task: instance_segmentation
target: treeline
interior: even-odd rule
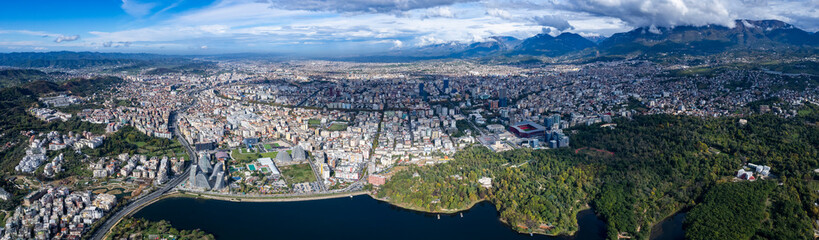
[[[812,179],[812,170],[819,165],[817,150],[819,143],[819,130],[811,119],[815,119],[817,106],[807,105],[804,109],[815,109],[804,112],[809,114],[787,119],[768,114],[749,116],[745,125],[739,124],[739,118],[703,118],[659,115],[635,117],[633,121],[619,120],[615,130],[588,125],[577,129],[577,133],[571,137],[576,147],[589,147],[605,149],[614,153],[612,157],[588,157],[585,162],[605,167],[606,171],[597,177],[602,185],[600,193],[591,203],[608,224],[609,238],[614,238],[619,234],[647,238],[652,225],[677,211],[695,205],[706,190],[731,178],[742,164],[746,162],[771,166],[773,173],[784,179]],[[816,199],[817,195],[807,189],[808,180],[790,182],[792,186],[800,191],[799,199]],[[802,212],[809,213],[814,220],[819,209],[808,200],[800,203]]]
[[[376,195],[380,198],[387,198],[392,202],[411,208],[428,211],[448,212],[463,209],[480,200],[490,200],[497,206],[502,219],[518,230],[527,232],[534,231],[552,234],[568,234],[576,230],[575,214],[584,207],[594,189],[591,182],[594,171],[591,167],[560,160],[549,152],[520,150],[501,153],[495,153],[483,147],[473,147],[456,153],[453,161],[442,165],[421,167],[411,166],[407,170],[396,173]],[[487,189],[481,186],[477,180],[483,177],[491,177],[493,182],[492,188]],[[561,152],[567,155],[568,151]]]
[[[162,239],[169,238],[171,234],[174,239],[184,240],[187,239],[215,239],[214,236],[198,229],[192,230],[180,230],[172,227],[170,223],[164,220],[156,221],[149,221],[144,219],[130,218],[131,217],[123,219],[112,229],[107,238],[108,239]]]
[[[140,149],[152,148],[155,149],[166,149],[171,147],[174,143],[174,141],[169,139],[152,137],[140,132],[135,128],[131,126],[125,126],[118,131],[107,138],[100,147],[93,149],[87,149],[83,151],[91,156],[100,157],[108,156],[111,157],[124,153],[131,155],[140,153]],[[136,142],[144,142],[144,146],[138,146]]]
[[[404,171],[396,173],[378,192],[378,196],[408,207],[431,211],[439,211],[463,208],[475,200],[486,199],[496,204],[502,219],[518,230],[524,232],[569,233],[576,228],[574,215],[588,203],[608,225],[608,237],[628,236],[638,239],[648,239],[652,225],[681,210],[696,207],[703,201],[706,192],[726,190],[720,185],[729,181],[745,162],[772,166],[772,172],[783,185],[774,187],[771,194],[764,194],[774,204],[764,209],[765,217],[755,219],[762,225],[748,225],[760,236],[774,236],[791,226],[790,236],[806,236],[813,233],[804,224],[819,216],[819,207],[814,205],[818,184],[812,170],[819,165],[819,126],[819,106],[808,105],[800,109],[797,117],[783,118],[769,114],[746,116],[747,124],[740,124],[737,117],[708,118],[662,115],[636,116],[633,120],[617,119],[615,129],[592,126],[581,126],[569,130],[573,147],[569,149],[531,151],[523,148],[496,154],[484,148],[469,148],[455,154],[454,160],[440,165],[424,167],[410,166]],[[476,180],[481,177],[493,177],[493,186],[489,189],[480,188]],[[715,212],[722,215],[728,212]]]
[[[21,134],[22,131],[31,131],[42,132],[59,131],[63,133],[70,131],[77,133],[84,131],[88,131],[96,134],[100,134],[104,133],[105,126],[100,124],[94,124],[73,119],[65,122],[60,121],[56,121],[48,123],[40,120],[28,113],[26,109],[37,106],[38,91],[45,91],[38,86],[39,81],[16,87],[5,88],[0,91],[0,111],[2,111],[4,116],[0,119],[0,147],[0,171],[8,173],[14,172],[14,167],[25,154],[25,150],[28,138]],[[1,146],[9,143],[9,147]]]
[[[813,239],[813,227],[812,220],[803,209],[799,200],[800,194],[794,185],[800,185],[791,181],[786,182],[782,187],[778,187],[774,181],[758,181],[756,182],[743,182],[719,184],[708,191],[704,196],[703,201],[691,210],[686,217],[685,226],[687,239]]]
[[[0,70],[0,88],[2,88],[19,85],[24,83],[29,82],[40,80],[48,80],[48,75],[44,72],[38,70],[30,69],[6,69],[4,70]]]

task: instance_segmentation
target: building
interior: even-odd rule
[[[274,163],[271,158],[259,158],[257,160],[261,166],[266,167],[270,170],[271,174],[276,175],[282,174],[280,172]]]
[[[295,161],[302,161],[306,160],[306,153],[304,149],[300,146],[298,145],[292,149],[292,159]]]
[[[505,89],[500,89],[499,92],[499,98],[498,103],[499,107],[508,107],[508,102],[509,102],[507,90]]]
[[[741,169],[737,171],[736,177],[745,180],[755,180],[755,178],[752,171],[747,171],[743,169]]]
[[[368,178],[368,183],[369,183],[375,186],[379,186],[385,184],[386,180],[386,177],[381,175],[370,175]]]
[[[492,178],[487,177],[483,177],[477,180],[483,187],[487,188],[491,188],[492,184]]]
[[[550,130],[558,129],[560,125],[560,115],[558,114],[553,114],[545,119],[544,124],[545,122],[545,127]]]
[[[244,144],[249,146],[254,145],[258,143],[258,138],[244,138],[242,142]]]
[[[759,176],[763,177],[767,177],[770,175],[770,171],[771,169],[769,166],[752,164],[753,163],[747,163],[748,167],[755,169],[755,171]]]
[[[96,196],[96,197],[93,201],[93,205],[96,207],[105,211],[110,211],[116,204],[116,196],[111,194],[104,193]]]
[[[546,128],[539,124],[535,123],[531,121],[524,121],[511,125],[508,130],[513,133],[519,137],[524,138],[533,138],[545,136],[546,132]],[[567,143],[568,145],[568,140]]]
[[[217,152],[216,151],[215,156],[214,154],[216,160],[220,161],[224,161],[229,160],[230,157],[228,153],[221,151]]]
[[[198,151],[207,151],[216,149],[217,144],[214,142],[206,142],[204,143],[196,143],[195,146],[195,150]]]
[[[1,188],[0,189],[0,200],[7,200],[11,198],[12,197],[10,193],[8,193],[5,189]]]

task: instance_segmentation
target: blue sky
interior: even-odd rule
[[[819,31],[819,0],[323,0],[168,0],[162,1],[140,0],[91,0],[83,1],[28,0],[24,1],[5,1],[0,8],[0,52],[57,51],[141,52],[179,54],[202,54],[252,52],[266,52],[311,55],[345,55],[405,49],[437,43],[486,41],[489,37],[501,35],[525,38],[540,33],[574,32],[586,36],[605,36],[643,26],[667,26],[712,24],[731,25],[734,19],[776,19],[785,21],[809,31]]]

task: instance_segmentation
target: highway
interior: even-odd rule
[[[90,239],[97,240],[102,240],[109,231],[123,218],[142,206],[155,200],[166,193],[170,191],[187,179],[190,169],[191,168],[185,167],[185,171],[163,185],[158,189],[131,202],[129,204],[112,215],[101,225],[96,230]],[[176,116],[177,112],[183,112],[193,105],[193,101],[191,104],[179,110],[172,112],[169,117],[169,121],[173,125],[168,129],[174,133],[181,144],[185,147],[189,154],[191,162],[197,162],[197,156],[194,150],[185,139],[178,130],[176,131],[177,126]],[[203,89],[197,91],[197,93],[203,90]]]

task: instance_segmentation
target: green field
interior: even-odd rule
[[[240,163],[249,163],[254,161],[259,158],[262,158],[262,154],[256,153],[243,153],[241,152],[246,152],[239,149],[233,149],[231,155],[233,159]]]
[[[316,181],[315,175],[312,171],[310,164],[298,164],[296,165],[292,165],[288,166],[280,167],[281,172],[288,184],[292,186],[292,184],[306,182],[312,182]]]
[[[338,123],[338,122],[330,125],[328,129],[330,131],[345,131],[347,128],[347,124],[345,123]]]
[[[278,152],[268,152],[264,153],[261,153],[262,158],[266,158],[268,157],[272,159],[276,159],[274,158],[276,157]]]
[[[308,120],[308,126],[311,127],[319,127],[321,123],[322,122],[318,119],[312,119]]]

